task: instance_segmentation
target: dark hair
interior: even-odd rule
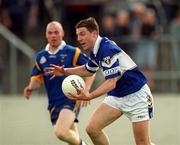
[[[83,27],[88,28],[86,29],[90,32],[97,31],[99,34],[99,26],[97,22],[94,17],[91,17],[81,20],[77,23],[75,27],[76,29],[79,28]]]

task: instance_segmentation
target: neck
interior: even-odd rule
[[[98,38],[98,34],[96,37],[95,36],[92,42],[92,46],[91,49],[93,49]]]
[[[49,51],[53,53],[54,52],[59,48],[57,47],[49,46]]]

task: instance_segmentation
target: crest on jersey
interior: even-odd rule
[[[60,60],[61,62],[65,62],[65,60],[67,56],[67,54],[61,54],[60,56]]]
[[[117,56],[118,55],[114,55],[113,57],[108,56],[102,59],[104,60],[101,62],[102,67],[103,66],[104,67],[108,67],[108,68],[112,67],[112,65],[116,63],[118,61]]]
[[[110,56],[103,58],[103,61],[108,65],[110,65],[111,61],[111,60]]]
[[[40,64],[43,64],[47,61],[45,57],[43,55],[40,60]]]

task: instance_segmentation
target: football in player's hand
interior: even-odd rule
[[[81,76],[75,75],[70,75],[68,76],[63,80],[62,85],[62,90],[65,96],[68,96],[69,99],[69,93],[76,95],[79,95],[80,94],[80,90],[84,89],[85,87],[85,83],[83,79],[84,78],[79,77]]]

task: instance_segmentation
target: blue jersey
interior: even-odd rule
[[[105,37],[102,37],[98,36],[93,50],[90,54],[90,59],[86,65],[86,69],[91,72],[94,73],[100,68],[102,71],[106,80],[111,78],[118,77],[118,80],[115,88],[109,92],[108,91],[108,95],[119,97],[122,97],[135,92],[141,89],[147,82],[146,78],[145,77],[134,62],[133,61],[125,52],[112,41]]]
[[[76,48],[66,44],[63,40],[60,46],[59,46],[57,51],[56,52],[52,54],[49,50],[49,45],[46,46],[46,48],[37,54],[36,59],[35,65],[32,71],[31,76],[32,79],[35,79],[41,83],[43,83],[44,82],[48,96],[49,105],[48,108],[50,110],[55,106],[56,108],[63,105],[64,103],[69,101],[73,101],[74,100],[69,100],[68,98],[64,96],[61,86],[62,82],[66,76],[58,76],[51,80],[50,79],[51,76],[45,75],[44,76],[45,71],[44,69],[52,64],[58,65],[60,66],[64,65],[66,68],[71,67],[82,65],[86,63],[88,59],[80,50],[79,48]]]

